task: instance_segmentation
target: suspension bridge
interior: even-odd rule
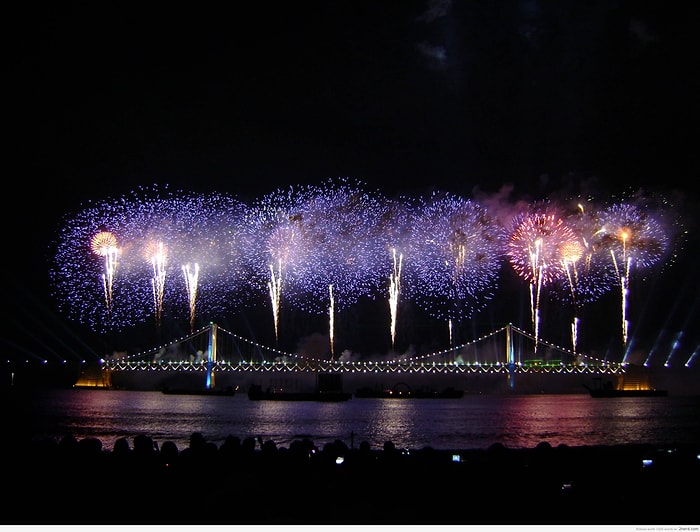
[[[283,351],[237,335],[213,323],[191,334],[156,348],[136,354],[110,357],[100,363],[104,375],[119,372],[199,372],[204,374],[207,389],[214,386],[215,375],[229,373],[258,375],[265,374],[291,375],[329,373],[352,375],[378,375],[386,378],[413,375],[505,375],[512,388],[517,375],[579,375],[592,376],[624,374],[626,365],[598,359],[551,344],[509,324],[470,342],[426,354],[404,353],[391,353],[383,357],[364,358],[345,352],[340,356],[327,358]]]

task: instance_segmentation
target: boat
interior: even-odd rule
[[[333,402],[347,401],[352,398],[352,393],[339,391],[324,391],[320,390],[310,391],[287,391],[270,388],[263,390],[260,385],[252,384],[248,391],[248,398],[251,400],[298,401],[310,401]]]
[[[292,390],[286,387],[268,387],[264,389],[258,384],[252,384],[248,391],[248,399],[253,400],[296,401],[306,401],[337,402],[346,401],[352,398],[352,393],[342,391],[342,374],[318,374],[316,377],[316,387],[312,390]]]
[[[591,397],[598,398],[627,397],[663,397],[668,396],[668,390],[655,388],[651,385],[649,372],[644,368],[636,366],[628,366],[624,374],[618,376],[616,385],[611,381],[603,382],[601,378],[594,378],[594,386],[583,385],[588,391]]]
[[[217,396],[235,396],[235,388],[228,386],[224,388],[174,388],[164,387],[160,390],[163,394],[174,395],[194,395]]]
[[[353,395],[357,398],[380,398],[403,399],[458,399],[464,397],[464,390],[460,390],[450,387],[444,389],[440,391],[434,390],[414,390],[404,383],[399,383],[390,389],[372,389],[368,387],[358,388]]]
[[[584,384],[584,387],[588,390],[591,397],[598,398],[625,397],[663,397],[668,396],[668,390],[652,388],[646,389],[618,389],[611,387],[593,388]]]

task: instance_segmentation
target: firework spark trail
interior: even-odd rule
[[[594,216],[566,217],[566,223],[531,206],[515,220],[506,240],[505,228],[480,205],[448,193],[433,193],[431,197],[390,199],[348,181],[328,182],[322,186],[290,188],[288,192],[277,192],[250,206],[226,195],[139,190],[116,200],[91,203],[89,207],[67,218],[58,236],[54,263],[49,270],[55,297],[68,317],[101,332],[123,329],[152,318],[147,299],[153,297],[157,323],[162,322],[164,301],[178,309],[188,295],[190,329],[193,325],[194,301],[198,315],[225,316],[246,301],[266,288],[278,317],[283,288],[299,309],[320,313],[329,292],[331,304],[329,311],[332,357],[335,353],[334,322],[336,309],[353,304],[361,295],[373,298],[385,292],[388,277],[391,344],[395,350],[399,298],[413,300],[435,318],[448,320],[451,338],[456,320],[470,317],[491,298],[496,287],[502,258],[509,257],[514,270],[530,283],[534,329],[539,338],[538,296],[545,287],[558,287],[560,296],[573,302],[576,309],[618,284],[623,291],[623,323],[627,321],[626,311],[632,268],[639,269],[657,262],[668,247],[668,239],[655,217],[661,214],[661,207],[643,209],[618,204]],[[199,275],[184,275],[185,290],[180,289],[181,276],[165,283],[165,249],[169,263],[205,265],[207,281],[199,287]],[[118,255],[108,256],[106,238],[100,246],[94,239],[99,232],[119,235]],[[154,241],[162,251],[149,254],[152,276],[143,267],[143,250]],[[102,275],[101,290],[107,304],[96,304],[94,277]],[[575,351],[578,343],[576,315],[571,330]],[[99,265],[92,256],[105,254],[105,262]],[[118,257],[119,283],[113,283]],[[393,266],[386,258],[387,250],[392,250]],[[574,227],[573,239],[565,227]],[[280,332],[276,317],[275,336]]]
[[[583,254],[583,247],[579,242],[574,241],[563,244],[561,250],[562,256],[561,261],[566,274],[566,278],[568,283],[575,311],[571,326],[572,348],[575,354],[577,349],[579,320],[578,313],[577,289],[578,283],[578,272],[576,264]]]
[[[619,203],[611,206],[602,213],[600,220],[600,228],[596,234],[601,249],[607,250],[610,255],[618,280],[621,293],[621,310],[622,342],[624,346],[628,344],[629,321],[627,317],[628,307],[630,274],[633,266],[638,269],[647,268],[659,261],[668,248],[668,235],[664,232],[660,223],[649,213],[629,203]]]
[[[159,327],[162,323],[162,315],[165,289],[166,271],[166,254],[163,242],[158,242],[148,248],[147,252],[147,258],[153,269],[153,276],[151,281],[153,292],[153,297],[156,323]]]
[[[539,342],[539,330],[540,322],[539,309],[541,292],[543,287],[556,281],[566,274],[562,258],[562,249],[566,249],[576,245],[576,238],[572,230],[559,218],[554,215],[543,212],[536,212],[516,216],[512,233],[508,245],[507,255],[514,270],[530,284],[531,314],[535,340],[535,353]]]
[[[529,284],[532,322],[535,340],[535,346],[534,351],[537,352],[539,334],[540,314],[540,299],[544,267],[540,260],[542,244],[542,238],[537,238],[534,243],[534,253],[530,247],[529,252],[530,262],[533,268],[533,276],[536,281]]]
[[[395,344],[396,326],[398,309],[398,305],[401,287],[401,270],[403,255],[400,253],[397,263],[396,249],[392,249],[393,265],[393,270],[390,276],[389,283],[389,301],[391,317],[390,332],[393,351]]]
[[[108,312],[112,308],[113,290],[113,285],[115,273],[117,265],[118,252],[116,236],[112,233],[107,231],[101,231],[93,236],[91,240],[91,247],[94,253],[105,258],[105,270],[102,276],[105,300]]]
[[[414,281],[410,286],[410,296],[423,308],[437,318],[449,321],[469,318],[477,311],[483,308],[498,284],[498,278],[503,252],[503,232],[480,204],[448,193],[435,192],[428,199],[423,198],[415,210],[412,225],[411,250],[412,266],[415,270]]]
[[[329,180],[312,192],[304,205],[299,234],[301,248],[309,251],[297,263],[298,282],[291,296],[299,307],[307,311],[320,314],[326,311],[322,304],[328,285],[332,284],[338,298],[335,303],[338,311],[354,304],[361,296],[373,294],[381,285],[377,263],[380,251],[378,236],[379,219],[386,209],[378,195],[368,193],[360,184],[344,180],[337,182]]]
[[[561,251],[561,259],[566,275],[556,281],[552,286],[552,295],[561,298],[562,302],[572,303],[573,311],[571,326],[571,335],[572,348],[575,353],[579,347],[580,339],[579,330],[581,322],[579,315],[583,306],[596,300],[603,294],[609,291],[617,283],[615,274],[607,256],[598,252],[595,245],[598,228],[598,218],[597,214],[601,209],[594,205],[587,209],[580,203],[576,203],[575,207],[565,218],[565,223],[573,230],[576,240],[563,245]]]
[[[581,258],[583,254],[583,248],[580,243],[576,241],[572,241],[563,244],[561,248],[561,260],[562,266],[565,272],[567,281],[573,302],[577,300],[576,288],[578,284],[578,274],[577,263]]]
[[[335,302],[333,294],[333,286],[332,284],[328,286],[329,292],[329,306],[328,310],[329,320],[329,337],[331,356],[331,360],[334,360],[335,346],[334,328],[335,314]]]
[[[159,296],[171,302],[175,308],[180,306],[186,292],[178,287],[180,279],[159,287],[157,275],[148,275],[143,268],[143,253],[149,242],[162,241],[168,248],[168,260],[182,264],[196,262],[207,267],[207,282],[198,289],[197,310],[212,317],[226,315],[233,307],[239,307],[249,292],[241,289],[250,276],[247,263],[243,260],[248,250],[243,245],[242,230],[248,206],[228,195],[214,194],[171,193],[158,189],[142,188],[121,198],[92,204],[76,214],[66,217],[56,245],[55,261],[49,271],[53,288],[61,309],[68,317],[99,331],[122,330],[153,317],[146,302],[152,297],[155,302],[150,306],[160,312]],[[83,243],[108,226],[114,234],[120,234],[119,265],[121,282],[114,286],[109,309],[96,306],[88,282],[97,273],[90,255],[85,255]]]
[[[623,345],[627,344],[628,338],[629,322],[627,318],[627,314],[629,290],[629,276],[632,259],[631,257],[624,257],[627,251],[623,251],[624,273],[620,273],[620,272],[614,252],[611,249],[611,255],[615,270],[619,278],[621,293],[621,314],[622,336]],[[622,234],[621,238],[626,241],[626,236]],[[625,243],[622,248],[626,248]]]
[[[278,263],[278,271],[276,276],[274,266],[270,264],[271,279],[268,285],[273,314],[275,337],[277,343],[279,340],[279,315],[282,279],[282,260],[280,259]]]
[[[199,266],[196,262],[192,270],[189,263],[182,266],[188,298],[190,315],[189,314],[190,332],[194,332],[195,315],[199,273]]]
[[[243,289],[244,283],[248,278],[245,260],[246,249],[242,247],[242,229],[247,211],[247,206],[235,198],[224,194],[182,194],[161,207],[161,220],[152,220],[151,227],[161,227],[168,236],[170,260],[182,264],[198,264],[201,271],[206,271],[206,282],[199,282],[197,286],[197,315],[211,317],[228,313],[232,307],[241,306],[247,294]],[[177,285],[166,296],[179,309],[182,292]]]
[[[290,289],[293,295],[303,291],[303,266],[314,252],[303,235],[306,218],[306,205],[317,191],[316,187],[291,187],[286,190],[277,190],[258,199],[250,206],[243,230],[244,235],[241,246],[245,251],[245,259],[253,292],[262,287],[264,281],[271,301],[276,342],[279,340],[279,319],[282,300],[282,285],[284,276],[285,291]],[[275,274],[274,263],[278,269]]]
[[[110,200],[94,203],[80,211],[66,215],[55,248],[54,260],[49,270],[52,286],[61,311],[74,321],[89,326],[96,331],[114,330],[131,326],[146,319],[148,314],[144,303],[150,296],[148,287],[140,282],[135,274],[142,262],[140,252],[132,253],[135,246],[134,242],[141,234],[141,224],[150,208],[143,205],[150,199],[125,197],[119,200]],[[83,244],[90,236],[103,231],[108,226],[112,233],[120,235],[119,265],[121,282],[112,286],[113,292],[109,309],[94,304],[92,280],[96,274],[93,263],[85,253]],[[140,192],[133,195],[139,196]]]
[[[392,258],[391,265],[387,267],[385,261],[379,260],[376,266],[383,278],[389,278],[388,297],[388,305],[390,313],[390,323],[389,328],[392,350],[396,349],[396,337],[398,322],[399,303],[406,279],[406,274],[403,269],[405,252],[410,252],[411,243],[412,199],[404,197],[398,199],[380,198],[384,208],[384,212],[380,212],[377,217],[376,234],[373,238],[376,243],[377,257],[386,256],[387,249]]]

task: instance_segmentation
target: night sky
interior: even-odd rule
[[[216,3],[41,3],[5,8],[5,123],[10,139],[4,210],[6,302],[1,336],[3,357],[88,358],[125,341],[94,334],[59,314],[48,279],[52,242],[64,218],[91,202],[121,197],[137,187],[155,184],[197,193],[226,192],[248,202],[277,189],[347,176],[391,196],[427,194],[440,189],[469,198],[507,197],[509,203],[568,197],[622,198],[637,191],[674,198],[687,230],[673,262],[637,282],[634,325],[646,341],[668,343],[682,330],[685,359],[698,345],[697,221],[698,127],[697,5],[659,1],[377,2],[343,1],[235,4],[224,10]],[[481,320],[496,323],[518,321],[528,286],[511,280]],[[617,332],[614,290],[607,310],[596,314]]]

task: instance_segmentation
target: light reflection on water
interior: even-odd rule
[[[697,443],[700,432],[700,397],[672,397],[595,399],[585,395],[518,395],[508,396],[468,395],[461,399],[353,399],[340,403],[268,401],[250,401],[244,392],[233,397],[168,395],[157,392],[101,390],[50,390],[17,397],[18,404],[6,406],[18,430],[24,428],[35,438],[47,436],[59,438],[70,432],[78,438],[97,437],[110,450],[117,438],[146,434],[160,443],[171,439],[181,448],[187,447],[191,432],[201,432],[207,440],[220,444],[228,435],[260,437],[286,447],[295,439],[309,438],[319,447],[338,438],[351,445],[350,434],[354,433],[354,446],[365,440],[378,450],[388,440],[399,448],[418,449],[429,446],[439,449],[477,449],[500,443],[510,448],[531,448],[545,440],[554,446],[611,445],[632,443],[671,444]]]

